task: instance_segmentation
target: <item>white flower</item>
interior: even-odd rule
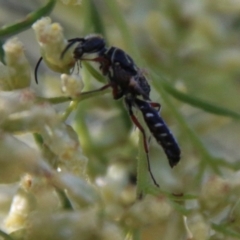
[[[30,70],[30,66],[24,54],[24,51],[22,43],[16,38],[12,38],[5,43],[3,47],[4,48],[5,56],[5,61],[7,66],[9,78],[8,79],[8,83],[4,85],[8,85],[8,90],[23,88],[30,86],[31,78]]]
[[[73,98],[78,96],[81,92],[84,86],[81,76],[79,75],[72,74],[72,75],[63,74],[61,75],[62,85],[62,90],[66,95],[71,97]]]
[[[54,71],[62,73],[68,73],[75,63],[74,58],[73,60],[72,55],[70,49],[66,53],[63,59],[61,59],[61,54],[67,44],[67,40],[64,38],[63,34],[63,30],[59,23],[52,23],[50,18],[46,17],[39,20],[35,23],[34,23],[32,27],[34,30],[38,41],[40,46],[43,59],[50,68]]]

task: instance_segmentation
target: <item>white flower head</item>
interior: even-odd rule
[[[66,95],[74,98],[74,97],[78,96],[81,92],[84,86],[81,76],[79,75],[71,74],[73,75],[63,74],[61,75],[62,85],[62,90]]]
[[[63,30],[60,24],[56,23],[52,23],[50,17],[46,17],[39,20],[35,23],[34,23],[32,27],[34,30],[38,41],[40,46],[43,59],[50,68],[54,71],[64,73],[69,72],[69,71],[75,63],[74,59],[72,58],[71,51],[67,51],[63,59],[61,59],[61,54],[67,44],[67,40],[65,39],[63,34]]]
[[[4,47],[6,66],[7,64],[9,78],[8,79],[8,90],[12,90],[22,88],[29,87],[31,81],[30,66],[24,54],[24,50],[23,45],[17,38],[11,38],[4,44],[3,49]]]

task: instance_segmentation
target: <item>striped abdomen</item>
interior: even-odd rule
[[[157,141],[163,148],[168,158],[170,166],[172,167],[176,165],[179,162],[180,158],[180,154],[181,152],[179,147],[174,137],[163,120],[160,116],[157,110],[156,110],[147,102],[136,98],[134,101],[138,108],[139,108],[150,131]]]

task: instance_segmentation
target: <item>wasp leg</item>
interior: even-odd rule
[[[161,108],[161,104],[156,102],[149,102],[150,106],[154,108],[159,112]]]
[[[111,81],[112,93],[114,100],[117,100],[123,97],[124,93],[117,85],[118,84],[116,84],[112,82]]]
[[[150,131],[155,138],[158,143],[162,146],[165,153],[169,161],[170,166],[173,167],[180,161],[180,157],[181,151],[179,147],[177,142],[166,124],[158,112],[154,108],[150,106],[149,102],[147,102],[136,98],[135,97],[134,102],[140,110],[142,113],[144,119]]]
[[[132,121],[141,132],[143,136],[143,140],[144,148],[147,158],[148,171],[149,171],[151,177],[154,183],[157,187],[160,187],[156,180],[155,179],[151,170],[149,155],[149,151],[148,146],[147,139],[145,131],[140,123],[134,114],[132,110],[132,106],[131,103],[129,103],[126,99],[126,101],[128,108],[129,114],[131,118]]]
[[[80,93],[81,97],[82,95],[86,95],[99,92],[103,91],[108,88],[113,86],[109,83],[105,85],[98,89],[93,90]]]

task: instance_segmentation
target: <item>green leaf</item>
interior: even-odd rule
[[[100,82],[106,84],[106,78],[101,75],[103,74],[101,74],[90,65],[89,63],[85,62],[83,64],[95,79],[96,79]]]
[[[240,234],[237,232],[231,229],[226,227],[227,226],[222,225],[212,224],[212,227],[215,231],[223,233],[225,235],[238,238],[239,240],[240,238]]]
[[[175,98],[190,105],[194,107],[196,107],[210,113],[217,115],[223,116],[230,117],[234,119],[240,119],[240,114],[236,112],[230,110],[217,105],[212,104],[208,102],[192,96],[192,95],[181,92],[171,86],[166,82],[162,82],[162,84],[165,90]]]
[[[132,56],[132,54],[136,57],[140,58],[138,49],[135,43],[133,38],[132,33],[129,27],[130,24],[126,21],[126,19],[123,14],[119,5],[118,1],[110,0],[105,0],[105,3],[107,7],[109,13],[110,13],[113,20],[116,26],[122,37],[122,39],[126,46],[128,51]]]
[[[90,21],[89,24],[89,25],[93,26],[93,32],[98,33],[100,33],[105,39],[106,37],[105,27],[104,25],[102,16],[100,14],[98,9],[96,5],[97,5],[97,1],[89,0],[88,3],[88,14],[86,16],[86,21]]]

